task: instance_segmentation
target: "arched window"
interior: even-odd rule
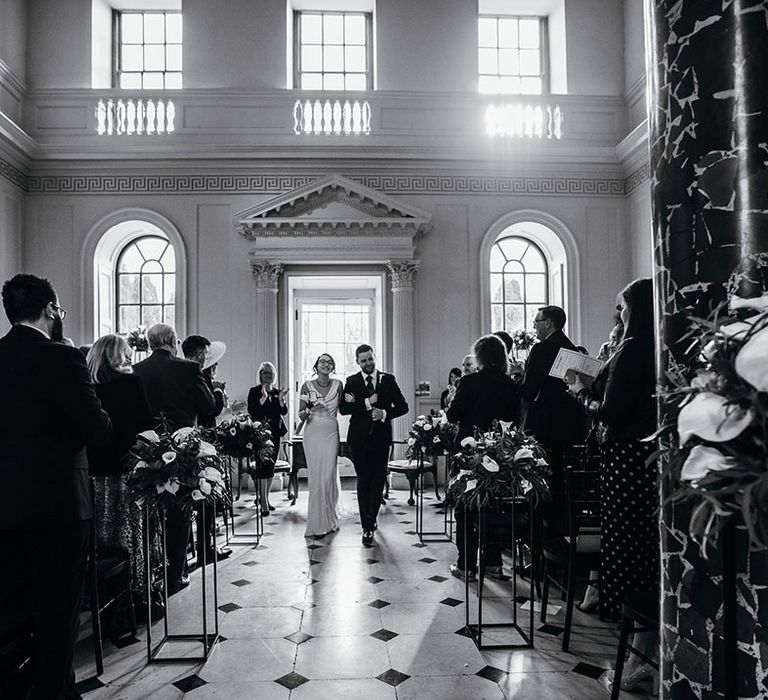
[[[510,332],[523,329],[532,329],[538,308],[549,303],[550,275],[546,257],[540,247],[530,239],[516,235],[503,235],[495,241],[490,253],[491,322],[493,330],[504,330]]]
[[[115,271],[116,333],[126,333],[140,326],[148,327],[156,323],[165,323],[175,326],[175,316],[176,265],[173,247],[167,239],[159,235],[144,235],[131,241],[123,247],[118,256]]]

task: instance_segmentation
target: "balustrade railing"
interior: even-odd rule
[[[491,136],[524,137],[544,139],[562,139],[563,115],[560,105],[540,105],[515,103],[503,105],[489,105],[485,112],[486,133]]]
[[[296,100],[294,107],[294,134],[307,134],[350,135],[371,134],[371,109],[369,103],[365,100],[344,100],[318,99]]]
[[[95,108],[96,130],[99,135],[160,135],[173,133],[175,129],[175,107],[172,100],[164,98],[111,98],[99,100]]]

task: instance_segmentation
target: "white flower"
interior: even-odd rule
[[[209,466],[204,469],[202,473],[205,479],[206,479],[217,484],[223,483],[223,479],[222,475],[220,471],[214,467]]]
[[[199,480],[199,487],[201,492],[206,496],[210,494],[212,489],[211,484],[204,478]]]
[[[494,460],[485,454],[482,459],[482,466],[489,472],[494,473],[499,471],[499,464]]]
[[[723,442],[736,438],[750,423],[753,417],[751,411],[746,411],[735,405],[729,403],[722,397],[711,392],[702,392],[697,394],[682,408],[678,417],[677,427],[681,446],[685,444],[689,438],[695,435],[705,440],[713,442]]]
[[[248,450],[252,450],[253,448],[253,443],[251,442],[247,442],[245,446]]]
[[[439,422],[441,426],[447,425],[449,423],[446,412],[442,409],[440,412],[440,418]]]
[[[164,453],[163,452],[162,459],[165,464],[169,464],[175,460],[177,456],[175,452],[171,451],[168,451]]]
[[[474,437],[468,436],[461,440],[460,445],[461,447],[476,448],[477,444]]]
[[[426,420],[426,416],[424,415],[419,415],[417,418],[417,420],[421,421],[425,421]]]
[[[189,436],[195,432],[195,428],[191,427],[185,427],[179,429],[173,433],[172,438],[174,441],[179,442],[186,440]]]
[[[461,469],[460,469],[456,476],[457,480],[458,479],[464,476],[470,475],[472,472],[471,470]]]
[[[140,460],[136,463],[135,468],[138,469],[145,469],[150,468],[148,464],[144,460]]]
[[[753,317],[753,319],[749,319],[745,321],[739,321],[724,325],[719,328],[720,332],[728,338],[736,340],[741,339],[750,331],[757,317]]]
[[[535,465],[538,467],[548,466],[548,462],[544,459],[543,458],[539,458],[538,460],[537,458]]]
[[[433,443],[435,444],[439,444],[441,442],[441,438],[440,437],[436,435],[433,439]]]
[[[217,454],[216,448],[210,443],[205,441],[201,441],[199,447],[198,456],[205,457],[216,456]]]
[[[253,423],[253,427],[255,428],[259,428],[261,426],[261,422],[259,421],[254,421]]]
[[[465,486],[464,493],[466,493],[475,489],[477,485],[477,481],[476,479],[472,479],[467,481]]]
[[[147,430],[149,431],[144,431],[138,434],[138,437],[143,439],[148,442],[155,443],[159,442],[159,437],[157,433],[153,430]]]
[[[532,450],[528,448],[521,448],[516,451],[514,458],[514,461],[520,461],[524,459],[530,459],[534,457]]]
[[[691,386],[695,388],[706,389],[717,377],[716,373],[708,370],[699,370],[691,381]]]
[[[179,483],[177,479],[173,478],[163,484],[156,485],[156,489],[158,494],[160,494],[166,491],[174,495],[176,494],[179,488]]]
[[[733,459],[725,456],[722,452],[712,447],[697,445],[690,452],[682,468],[681,477],[682,481],[698,481],[705,477],[708,473],[715,471],[723,471],[731,468],[736,465]]]
[[[196,501],[203,500],[207,497],[198,489],[196,489],[192,491],[192,498]]]
[[[743,298],[735,295],[730,298],[730,308],[734,310],[742,308],[756,309],[761,311],[768,310],[768,292],[764,292],[760,297],[750,298]]]
[[[230,435],[235,436],[237,433],[237,431],[235,427],[231,427],[229,431]]]
[[[749,338],[736,355],[734,366],[736,371],[742,378],[753,386],[759,391],[768,392],[768,326],[759,331]]]
[[[525,479],[521,479],[521,486],[524,494],[527,494],[533,488],[531,483],[527,480]]]
[[[412,446],[414,445],[416,441],[415,438],[411,437],[410,437],[407,442],[408,446]]]
[[[431,430],[433,426],[432,425],[431,423],[426,423],[424,426],[424,430],[427,431]]]

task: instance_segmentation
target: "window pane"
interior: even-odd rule
[[[507,259],[514,260],[520,260],[526,252],[530,245],[529,241],[516,237],[509,237],[502,240],[498,243],[506,255]]]
[[[159,260],[168,246],[168,241],[164,239],[154,236],[140,239],[136,244],[146,260]]]
[[[345,90],[366,90],[367,88],[366,74],[345,74]]]
[[[165,78],[165,87],[168,89],[182,89],[182,73],[166,73]]]
[[[323,46],[323,71],[344,71],[344,51],[342,46]]]
[[[496,24],[496,20],[493,18],[481,18],[478,19],[478,38],[480,47],[497,47]]]
[[[322,46],[301,46],[301,71],[322,71]]]
[[[143,70],[143,50],[141,46],[136,46],[132,45],[128,46],[124,45],[121,50],[121,70],[126,71],[139,71]]]
[[[519,75],[519,70],[518,51],[515,49],[500,49],[499,54],[499,73],[509,75]]]
[[[143,42],[142,21],[142,15],[138,14],[123,14],[121,18],[121,38],[123,44],[140,44]]]
[[[322,15],[301,13],[301,39],[302,43],[307,43],[322,44]]]
[[[123,252],[120,257],[119,272],[139,272],[144,261],[143,257],[139,254],[138,250],[134,244],[130,244]]]
[[[327,90],[344,90],[344,78],[343,74],[325,74],[323,77],[323,88]]]
[[[164,296],[163,301],[167,304],[173,304],[175,301],[175,274],[164,274]]]
[[[513,306],[507,306],[505,309],[504,330],[511,332],[524,328],[525,320],[524,307],[521,305],[515,305]]]
[[[516,76],[502,76],[499,80],[499,91],[504,94],[519,94],[521,91],[520,82],[520,78]]]
[[[166,14],[166,41],[169,43],[182,43],[182,14],[173,13],[173,14]]]
[[[532,274],[528,274],[525,281],[526,285],[526,301],[529,303],[539,303],[543,305],[546,301],[546,278],[544,275]]]
[[[181,71],[182,67],[182,49],[181,45],[169,45],[165,47],[166,59],[166,69],[170,71]]]
[[[162,275],[156,274],[149,274],[147,275],[142,275],[141,289],[142,293],[142,303],[145,304],[162,302]]]
[[[159,305],[154,305],[152,306],[142,306],[141,311],[141,323],[147,327],[151,326],[157,323],[161,323],[163,315],[163,307]]]
[[[524,283],[524,278],[522,274],[516,274],[512,275],[504,274],[504,301],[508,303],[510,302],[523,301]]]
[[[150,43],[161,44],[165,42],[164,18],[164,14],[144,13],[144,43]]]
[[[160,262],[161,262],[166,273],[175,272],[175,256],[173,246],[169,244],[165,249],[160,258]]]
[[[366,50],[364,46],[347,46],[344,50],[344,58],[345,62],[344,69],[350,72],[365,72],[366,68]]]
[[[163,71],[165,68],[165,53],[163,45],[144,45],[144,69],[150,71]]]
[[[323,16],[323,42],[325,45],[334,44],[343,44],[343,33],[344,23],[342,15],[337,15],[327,14]]]
[[[533,332],[535,329],[534,320],[538,312],[538,305],[534,305],[526,308],[526,328]]]
[[[139,306],[119,306],[118,323],[118,332],[127,332],[136,328],[139,324],[140,315],[139,315]]]
[[[546,272],[546,265],[544,259],[538,249],[532,245],[530,245],[522,258],[523,263],[527,272],[539,272],[543,273]]]
[[[125,89],[141,89],[142,85],[141,73],[121,73],[120,78],[120,88]]]
[[[510,18],[502,19],[499,19],[499,47],[514,48],[518,47],[518,20]]]
[[[492,328],[496,330],[504,330],[503,318],[504,320],[503,307],[501,304],[493,304],[492,307]]]
[[[503,268],[506,261],[504,256],[501,251],[501,249],[498,244],[493,246],[490,256],[490,269],[492,272],[496,271],[500,272]]]
[[[487,94],[493,94],[499,92],[499,79],[495,76],[480,76],[479,81],[479,92]]]
[[[163,316],[164,314],[163,322],[174,327],[175,327],[175,307],[171,305],[169,306],[163,306]]]
[[[318,90],[322,89],[322,75],[319,73],[302,73],[301,78],[301,89],[308,90]]]
[[[164,80],[163,73],[143,73],[143,89],[163,89],[164,85]]]
[[[326,337],[328,342],[344,342],[344,315],[340,312],[331,312],[327,314],[327,335]]]
[[[491,300],[494,302],[499,302],[503,300],[502,295],[502,288],[503,280],[502,275],[498,274],[491,274],[491,286],[490,290],[491,294]]]
[[[540,33],[540,22],[536,19],[522,19],[519,24],[520,26],[520,48],[539,49]]]
[[[154,260],[147,260],[142,267],[142,274],[148,274],[163,273],[163,269],[161,265],[158,261]]]
[[[480,48],[478,58],[479,72],[482,74],[495,74],[498,72],[497,53],[497,49]]]
[[[346,44],[366,44],[366,26],[365,17],[361,15],[347,15],[344,17],[345,31],[344,39]]]
[[[520,92],[524,94],[542,94],[542,82],[541,78],[522,78]]]
[[[539,52],[534,50],[520,50],[520,75],[540,75],[540,69]]]
[[[118,275],[119,282],[118,303],[139,303],[139,275],[133,274]]]

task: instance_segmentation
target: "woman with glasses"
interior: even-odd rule
[[[250,389],[247,400],[248,413],[252,419],[267,423],[269,427],[275,447],[275,458],[277,458],[281,438],[286,434],[287,430],[282,418],[288,411],[286,401],[287,390],[281,390],[275,387],[276,379],[276,367],[270,362],[262,362],[259,368],[258,375],[260,384]],[[269,504],[269,495],[274,475],[274,460],[268,463],[260,465],[257,479],[257,486],[260,491],[260,499],[262,510],[262,515],[267,515],[276,508]]]
[[[313,367],[315,378],[307,381],[301,386],[299,418],[304,421],[303,444],[308,473],[308,484],[309,496],[306,537],[321,537],[338,529],[338,505],[340,482],[337,467],[337,459],[339,448],[339,431],[337,414],[343,386],[341,380],[330,378],[335,370],[335,362],[329,354],[325,353],[319,356]]]

